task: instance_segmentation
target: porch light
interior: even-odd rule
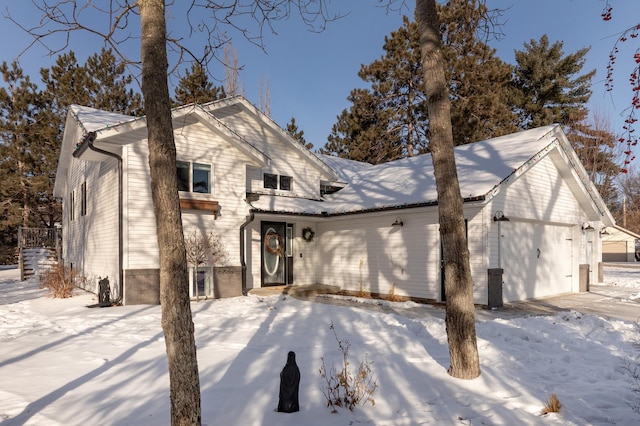
[[[493,219],[494,222],[506,221],[510,221],[510,219],[506,217],[502,211],[498,211],[496,212],[495,213]]]
[[[582,225],[582,230],[594,230],[595,228],[588,222],[584,222]]]
[[[394,222],[391,226],[398,226],[402,227],[404,225],[402,219],[399,217],[397,217]]]
[[[607,227],[605,225],[600,231],[600,235],[609,235],[611,234],[607,231]]]

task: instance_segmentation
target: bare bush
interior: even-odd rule
[[[49,289],[51,296],[55,298],[67,298],[72,297],[73,291],[76,287],[76,280],[80,278],[77,271],[61,265],[55,265],[49,269],[40,273],[39,277],[40,281],[40,287]]]
[[[343,356],[343,362],[339,372],[334,366],[327,370],[323,356],[322,360],[322,364],[319,370],[320,375],[326,381],[326,385],[321,390],[327,401],[327,407],[331,407],[332,412],[336,412],[338,407],[345,407],[352,411],[358,405],[363,405],[369,402],[372,406],[376,404],[372,396],[378,386],[377,379],[374,375],[371,368],[372,362],[365,357],[360,363],[356,371],[351,371],[350,364],[348,357],[349,349],[351,345],[347,340],[340,340],[337,335],[333,323],[331,323],[330,327],[338,344],[340,350]]]
[[[194,228],[184,234],[185,245],[187,262],[194,267],[196,272],[200,266],[210,265],[217,266],[224,266],[228,261],[228,253],[224,244],[219,236],[211,231],[203,232]],[[196,285],[196,301],[200,299]]]
[[[546,401],[545,406],[543,409],[542,414],[545,415],[549,413],[559,413],[562,407],[562,403],[559,400],[556,394],[551,394],[548,400]]]

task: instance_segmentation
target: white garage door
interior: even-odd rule
[[[504,270],[503,281],[503,295],[504,301],[512,301],[543,297],[571,291],[571,277],[573,258],[571,237],[569,228],[539,224],[510,221],[501,223],[501,265]]]

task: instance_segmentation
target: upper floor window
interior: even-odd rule
[[[280,176],[280,189],[283,190],[290,191],[291,189],[291,183],[292,177],[290,176]]]
[[[184,162],[186,161],[176,161],[177,169],[178,191],[193,192],[207,194],[211,194],[211,166],[207,164]]]
[[[279,176],[275,174],[268,173],[264,173],[263,178],[263,184],[264,188],[271,189],[279,189],[285,191],[290,191],[291,187],[292,177],[283,175]]]
[[[263,184],[264,188],[271,189],[277,189],[278,187],[278,177],[276,174],[264,173],[263,180]]]

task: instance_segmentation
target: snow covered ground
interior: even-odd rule
[[[569,312],[554,315],[501,318],[483,314],[477,325],[482,376],[466,382],[447,376],[448,352],[444,324],[439,315],[408,316],[394,313],[414,310],[413,303],[387,303],[387,313],[366,306],[347,307],[332,303],[315,303],[282,296],[262,297],[253,296],[193,303],[201,383],[203,424],[214,425],[496,425],[567,425],[640,424],[640,417],[631,407],[640,400],[633,392],[625,366],[640,354],[634,343],[639,337],[634,323]],[[35,281],[20,282],[17,269],[0,269],[0,423],[6,425],[169,425],[168,377],[159,306],[133,306],[89,309],[85,306],[97,302],[94,295],[83,293],[69,299],[50,299]],[[323,356],[327,365],[338,365],[342,355],[329,327],[332,321],[340,338],[351,342],[350,358],[354,364],[366,354],[377,376],[379,387],[374,396],[377,405],[331,413],[321,393],[323,381],[318,372]],[[277,413],[279,375],[290,350],[294,350],[302,376],[300,388],[300,413]],[[605,268],[605,284],[640,288],[640,269]],[[559,414],[540,415],[545,402],[554,392],[564,406]]]

